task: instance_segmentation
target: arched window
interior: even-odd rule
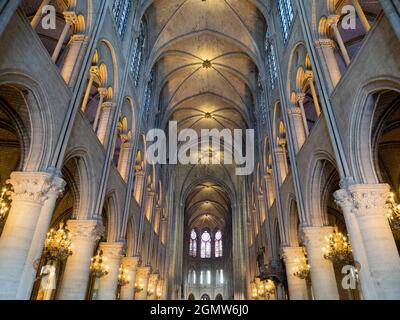
[[[131,65],[131,72],[133,76],[135,86],[137,87],[139,82],[140,76],[140,72],[143,60],[145,44],[146,42],[145,30],[143,22],[141,22],[139,35],[136,39],[135,44],[135,48],[133,54]]]
[[[272,41],[267,34],[265,41],[265,46],[267,62],[270,83],[271,89],[275,88],[276,79],[278,78],[277,65],[276,58]]]
[[[124,36],[125,31],[128,18],[132,3],[132,0],[115,0],[113,4],[112,11],[114,16],[115,22],[116,20],[118,34],[122,37]]]
[[[277,0],[277,4],[279,17],[282,31],[282,34],[284,42],[288,40],[290,28],[293,22],[294,14],[294,12],[291,0]]]
[[[209,232],[208,231],[204,231],[202,234],[201,239],[201,258],[211,258],[211,236]]]
[[[197,255],[197,234],[195,230],[192,230],[190,236],[189,253],[190,256],[192,257],[196,257]]]
[[[215,257],[217,258],[222,257],[223,252],[222,249],[223,249],[222,244],[222,232],[219,230],[218,230],[215,236]]]
[[[267,114],[266,99],[260,76],[259,76],[258,80],[259,96],[259,102],[260,106],[259,107],[261,116],[261,120],[262,124],[265,124],[267,121]]]
[[[150,78],[147,84],[145,91],[144,109],[144,113],[146,116],[147,118],[150,109],[151,101],[153,90],[153,85],[154,73],[154,69],[151,73]]]

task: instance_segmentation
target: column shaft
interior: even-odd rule
[[[100,236],[104,230],[98,223],[96,220],[68,220],[67,227],[71,233],[74,246],[72,255],[68,258],[63,277],[62,284],[59,296],[59,300],[84,300],[86,297],[88,282],[90,274],[90,269],[91,259],[94,253],[95,245]]]
[[[124,243],[101,243],[100,248],[103,252],[103,256],[106,260],[106,263],[109,267],[109,273],[100,279],[100,281],[97,300],[115,300],[117,291],[119,270],[121,265],[121,261],[123,250]]]
[[[314,295],[316,300],[338,300],[339,298],[338,290],[334,271],[332,263],[324,258],[322,249],[326,243],[325,237],[334,231],[332,227],[309,227],[303,229],[304,233],[309,263],[311,267],[311,278]]]
[[[307,285],[306,280],[298,278],[293,275],[293,270],[296,265],[296,260],[298,259],[301,261],[304,256],[304,247],[283,247],[282,251],[285,264],[288,283],[289,293],[290,300],[309,300]]]
[[[24,273],[33,269],[33,265],[32,261],[34,249],[31,248],[37,244],[33,244],[40,216],[45,202],[48,198],[48,192],[53,186],[53,174],[45,173],[13,172],[11,176],[10,182],[13,186],[14,190],[12,197],[12,206],[0,240],[0,299],[16,299],[17,292],[20,285],[22,292],[27,291],[25,286],[32,287],[34,277],[27,277],[29,282],[25,284],[20,283]],[[48,226],[42,225],[43,230],[39,230],[41,234],[46,233]]]

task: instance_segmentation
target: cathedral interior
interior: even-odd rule
[[[400,160],[400,0],[0,0],[0,300],[400,300]],[[179,154],[168,153],[166,161],[155,161],[149,133],[162,132],[180,148]],[[201,144],[201,133],[214,130],[223,133],[216,138],[224,150]],[[237,169],[245,163],[229,162],[229,156],[241,157],[248,152],[250,172],[239,174]],[[253,135],[236,137],[236,132],[247,132]],[[194,142],[189,139],[188,133],[198,134]]]

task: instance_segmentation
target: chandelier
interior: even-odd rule
[[[137,282],[135,284],[135,292],[138,293],[142,292],[144,290],[143,279],[141,278],[139,278]]]
[[[98,250],[96,256],[94,256],[91,260],[91,264],[90,268],[92,275],[96,278],[101,278],[105,276],[109,273],[109,267],[105,262],[107,261],[107,257],[103,257],[103,252],[102,250]]]
[[[118,283],[121,287],[129,284],[131,279],[131,278],[128,274],[127,276],[128,270],[124,268],[122,266],[119,268]]]
[[[11,202],[10,195],[10,191],[11,191],[7,186],[5,187],[3,187],[0,193],[0,224],[3,224],[5,221],[7,217],[8,213],[10,209]]]
[[[398,205],[395,201],[395,195],[394,193],[390,193],[390,195],[386,203],[387,212],[387,216],[395,239],[400,241],[400,205]]]
[[[155,291],[155,289],[153,283],[149,283],[148,288],[147,296],[150,297],[154,295]]]
[[[307,279],[310,275],[311,270],[311,266],[308,264],[306,256],[301,259],[297,259],[294,261],[296,265],[294,266],[292,271],[294,276],[304,280],[305,279]]]
[[[159,300],[161,299],[162,295],[162,286],[163,282],[161,281],[160,281],[157,286],[156,295],[156,299]]]
[[[325,238],[327,243],[323,250],[324,254],[324,258],[330,260],[334,263],[341,264],[350,264],[353,262],[352,249],[350,242],[349,243],[348,238],[341,233],[335,230],[334,232]]]
[[[49,259],[54,260],[61,261],[65,261],[71,254],[72,256],[72,251],[73,247],[71,234],[66,230],[64,228],[64,223],[60,223],[58,230],[51,229],[47,234],[45,242],[45,253]]]

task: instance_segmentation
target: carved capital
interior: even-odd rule
[[[137,271],[140,259],[139,257],[124,257],[122,260],[122,266],[127,269],[131,272],[135,272]]]
[[[103,102],[102,107],[104,109],[113,109],[111,108],[115,107],[115,103],[113,102]]]
[[[108,258],[110,260],[116,260],[121,259],[124,253],[125,249],[124,243],[120,242],[104,242],[100,243],[100,250],[102,250],[103,254],[103,256]]]
[[[302,240],[304,244],[305,244],[307,248],[312,247],[316,247],[321,248],[321,252],[322,254],[322,249],[325,245],[326,239],[325,241],[325,237],[330,235],[334,230],[334,228],[332,227],[305,227],[302,231]]]
[[[294,116],[300,116],[301,118],[302,114],[302,110],[298,107],[293,107],[288,109],[288,114]]]
[[[77,24],[78,24],[78,18],[77,14],[73,11],[65,11],[67,12],[63,12],[64,17],[65,21],[70,23],[73,26]]]
[[[67,227],[71,234],[73,239],[77,239],[86,241],[90,241],[94,242],[100,239],[103,234],[105,230],[103,225],[99,221],[95,220],[69,220],[67,223]]]
[[[320,39],[315,42],[315,46],[318,48],[325,48],[323,47],[330,48],[335,48],[335,42],[331,39],[326,38],[324,39]]]
[[[343,211],[355,214],[358,216],[375,215],[385,215],[386,213],[385,205],[390,193],[390,187],[385,184],[374,184],[372,185],[364,184],[362,185],[351,185],[347,188],[336,191],[334,194],[336,204],[341,207]]]
[[[66,184],[64,180],[50,173],[34,172],[13,172],[10,178],[7,182],[13,186],[13,191],[11,194],[12,201],[30,201],[35,202],[41,205],[47,200],[49,195],[55,195],[58,197],[63,191]]]
[[[338,26],[337,25],[340,19],[340,16],[338,15],[330,15],[329,17],[328,15],[327,21],[327,25],[331,26],[332,27]]]
[[[302,259],[305,255],[305,251],[304,247],[282,247],[281,252],[281,256],[285,263],[286,264],[294,263],[296,259]]]
[[[148,279],[150,275],[151,271],[151,267],[147,266],[143,267],[139,267],[137,271],[137,277],[143,279]]]

